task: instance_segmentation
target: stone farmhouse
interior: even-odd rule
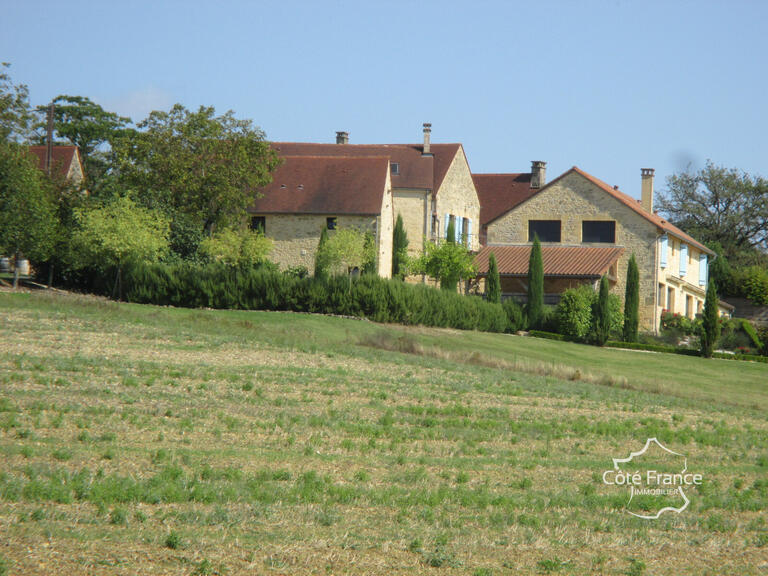
[[[552,304],[565,289],[585,283],[596,284],[602,275],[608,275],[614,293],[624,296],[628,260],[634,253],[640,273],[640,325],[643,330],[658,331],[662,309],[692,317],[702,311],[706,290],[709,259],[714,256],[713,252],[653,211],[654,170],[641,169],[641,199],[637,200],[574,166],[551,182],[546,184],[544,162],[534,162],[531,174],[475,174],[474,179],[483,208],[481,223],[483,246],[476,259],[481,279],[487,272],[490,252],[496,256],[502,281],[502,293],[519,296],[527,293],[526,278],[531,241],[536,233],[542,243],[546,295]]]
[[[654,170],[641,170],[641,200],[637,200],[576,167],[547,183],[545,161],[533,161],[530,172],[506,174],[472,174],[462,144],[431,144],[431,124],[424,124],[421,144],[350,145],[348,132],[336,132],[336,144],[281,142],[271,143],[283,162],[249,210],[252,228],[259,228],[275,241],[273,260],[283,268],[302,265],[311,270],[322,229],[353,226],[375,235],[379,275],[391,276],[392,234],[396,217],[402,215],[408,236],[410,256],[419,255],[426,241],[443,239],[451,221],[455,224],[456,238],[477,253],[478,280],[469,286],[470,290],[482,290],[491,252],[497,257],[504,296],[524,297],[530,248],[535,233],[542,242],[546,300],[554,305],[565,290],[585,283],[594,285],[606,274],[616,295],[624,296],[628,258],[634,253],[640,272],[640,323],[643,330],[658,331],[662,309],[692,317],[703,309],[709,264],[713,252],[653,211]]]
[[[273,182],[261,190],[262,197],[257,199],[249,209],[252,227],[260,226],[276,242],[272,258],[283,268],[300,265],[312,268],[316,248],[322,227],[354,226],[376,234],[380,275],[387,277],[391,274],[391,236],[397,214],[402,215],[409,240],[409,251],[411,256],[420,254],[427,239],[436,240],[444,235],[450,221],[454,221],[457,236],[473,250],[479,249],[478,233],[480,206],[467,159],[461,144],[430,144],[431,124],[424,124],[422,144],[350,145],[348,132],[336,132],[336,144],[275,142],[272,146],[284,161],[273,176]]]

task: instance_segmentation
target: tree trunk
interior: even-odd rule
[[[49,264],[48,276],[47,287],[49,289],[52,287],[54,274],[54,264],[52,260]]]

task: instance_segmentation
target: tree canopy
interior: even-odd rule
[[[768,180],[761,177],[754,177],[736,169],[729,169],[707,162],[706,166],[697,172],[684,172],[667,178],[667,190],[660,195],[659,209],[673,222],[698,239],[707,242],[717,242],[722,246],[725,257],[733,262],[742,259],[746,252],[757,250],[763,253],[768,252]]]
[[[428,275],[439,280],[441,289],[455,291],[460,278],[468,279],[474,277],[476,273],[472,254],[462,245],[449,240],[438,244],[427,242],[424,253],[413,264],[414,272]]]
[[[263,132],[252,125],[252,121],[235,119],[233,111],[217,116],[214,107],[201,107],[195,112],[190,111],[178,103],[169,112],[153,111],[146,120],[138,124],[139,130],[127,133],[113,144],[120,178],[125,187],[137,191],[137,196],[146,206],[159,209],[172,216],[182,214],[197,221],[201,230],[211,233],[215,227],[237,226],[241,224],[247,208],[258,188],[270,182],[270,173],[278,164],[277,156],[265,140]]]
[[[28,137],[30,125],[33,117],[29,102],[29,92],[27,86],[23,84],[14,84],[8,72],[10,64],[1,61],[0,66],[0,141],[19,141]]]

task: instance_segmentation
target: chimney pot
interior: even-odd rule
[[[655,170],[651,168],[641,168],[641,203],[644,210],[652,214],[654,213],[654,176]]]
[[[531,174],[531,188],[540,188],[546,185],[546,161],[532,161]]]
[[[430,140],[431,132],[431,123],[423,123],[423,155],[431,155],[431,144]]]
[[[349,142],[349,133],[345,131],[337,131],[336,134],[336,144],[348,144]]]

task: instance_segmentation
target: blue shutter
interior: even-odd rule
[[[705,254],[701,254],[699,258],[699,286],[706,286],[708,277],[708,256]]]
[[[680,249],[680,261],[679,272],[680,278],[686,274],[687,270],[688,252],[688,248],[686,244],[681,244]]]
[[[467,229],[467,247],[470,251],[471,250],[473,246],[472,237],[472,220],[468,218]]]
[[[450,221],[450,214],[446,213],[445,216],[445,225],[443,234],[446,239],[447,239],[447,235]]]
[[[456,235],[455,240],[457,244],[462,243],[463,237],[462,233],[463,221],[463,217],[456,217],[456,221],[455,230]]]
[[[668,246],[668,237],[665,235],[660,237],[660,264],[661,268],[666,268],[667,264]]]

